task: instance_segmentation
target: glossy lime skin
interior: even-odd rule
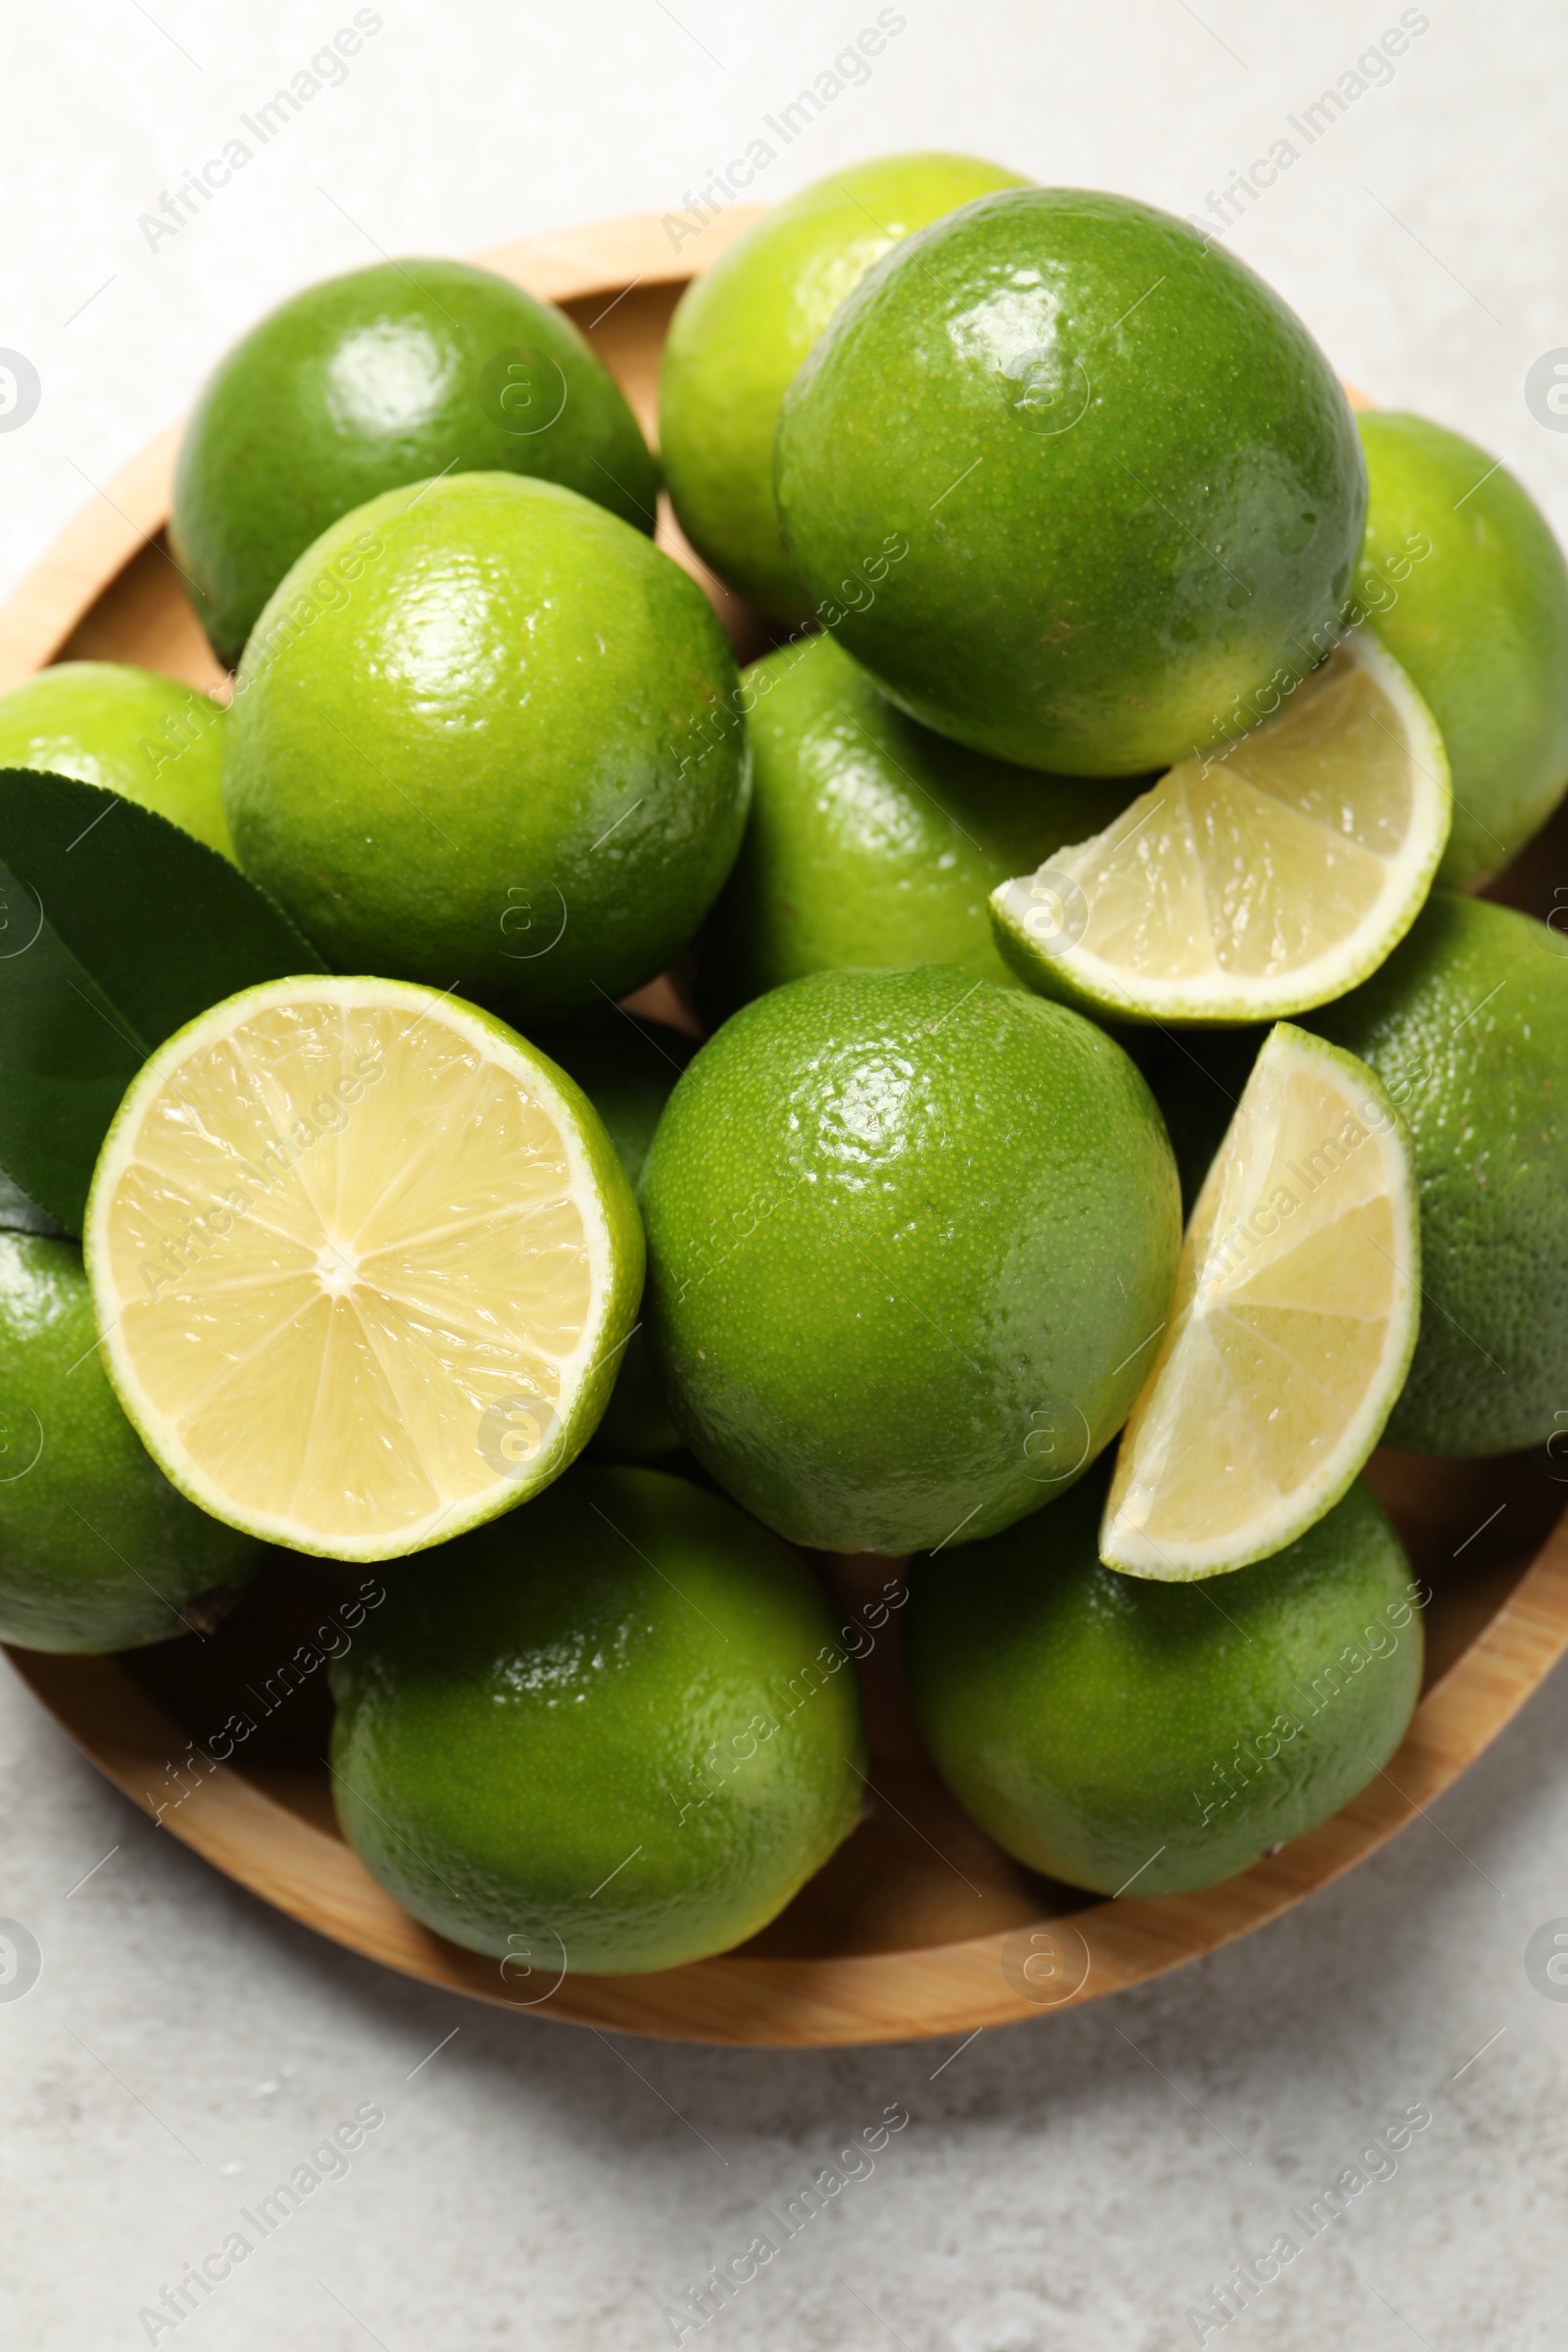
[[[762,1929],[847,1837],[860,1810],[864,1759],[858,1687],[823,1592],[802,1561],[718,1497],[657,1471],[580,1466],[526,1508],[455,1544],[439,1564],[388,1576],[388,1598],[330,1675],[338,1709],[331,1753],[340,1823],[368,1869],[416,1916],[461,1944],[502,1958],[513,1990],[526,1978],[544,1996],[563,1969],[588,1974],[656,1971],[723,1951]]]
[[[740,1502],[787,1539],[826,1548],[890,1554],[990,1535],[1049,1500],[1107,1444],[1131,1407],[1173,1287],[1180,1237],[1178,1180],[1162,1122],[1141,1075],[1117,1044],[1077,1014],[961,969],[922,966],[893,971],[817,973],[748,1004],[701,1051],[671,1096],[644,1174],[642,1201],[649,1245],[648,1328],[666,1397],[693,1452]]]
[[[1135,1879],[1140,1896],[1178,1892],[1218,1883],[1329,1817],[1361,1788],[1396,1749],[1420,1690],[1424,1636],[1403,1545],[1368,1489],[1358,1481],[1330,1514],[1277,1556],[1219,1579],[1221,1611],[1206,1589],[1123,1576],[1101,1565],[1096,1547],[1104,1482],[1097,1478],[1020,1526],[971,1551],[915,1562],[904,1621],[905,1655],[917,1717],[932,1759],[960,1803],[1003,1848],[1038,1872],[1109,1895]]]
[[[1415,1158],[1421,1216],[1423,1313],[1411,1372],[1384,1434],[1387,1445],[1420,1452],[1475,1457],[1526,1447],[1549,1439],[1568,1410],[1568,943],[1534,917],[1438,891],[1390,959],[1358,990],[1311,1014],[1303,1023],[1363,1057],[1384,1080],[1405,1122]]]
[[[1299,676],[1332,642],[1361,544],[1366,478],[1352,419],[1336,376],[1299,319],[1241,262],[1167,215],[1119,196],[1027,187],[980,199],[912,237],[874,268],[843,305],[791,386],[780,415],[774,483],[790,556],[824,620],[896,701],[930,727],[993,755],[1060,773],[1124,775],[1162,766],[1256,722],[1249,701],[1282,669]]]
[[[98,1333],[78,1245],[30,1233],[0,1231],[0,1639],[44,1651],[95,1653],[149,1644],[213,1622],[261,1562],[264,1546],[208,1517],[168,1483],[126,1420],[95,1351]]]
[[[171,540],[214,647],[228,665],[235,664],[263,608],[288,569],[330,523],[384,492],[451,471],[514,471],[570,487],[647,533],[654,529],[658,475],[646,443],[618,388],[568,318],[491,272],[447,259],[375,265],[312,286],[274,310],[228,352],[203,389],[180,446],[171,524]]]
[[[1426,699],[1443,735],[1453,779],[1453,822],[1439,880],[1456,889],[1498,869],[1547,818],[1568,786],[1568,565],[1545,516],[1516,479],[1476,445],[1413,415],[1374,412],[1356,416],[1370,482],[1366,532],[1355,594],[1369,624]]]
[[[876,159],[814,182],[767,214],[710,270],[692,281],[673,315],[661,366],[659,437],[666,483],[683,530],[705,560],[764,612],[794,624],[811,610],[783,546],[773,495],[772,455],[779,407],[791,380],[845,296],[895,242],[985,192],[1025,182],[999,167],[960,155],[922,153]]]
[[[172,677],[131,665],[90,661],[55,663],[0,697],[0,766],[44,770],[112,791],[165,817],[232,861],[234,854],[221,805],[221,771],[229,719],[221,705]]]
[[[696,1051],[696,1040],[664,1023],[631,1015],[616,1007],[602,1007],[599,1013],[535,1031],[534,1042],[577,1082],[601,1117],[635,1195],[657,1126],[671,1090]],[[610,1403],[587,1448],[593,1458],[625,1463],[653,1462],[677,1449],[682,1442],[659,1387],[639,1307],[637,1326],[623,1348]]]
[[[921,962],[956,963],[1000,982],[1013,979],[994,942],[987,905],[991,891],[1009,877],[1034,870],[1062,844],[1083,840],[1108,823],[1136,788],[1046,775],[968,751],[909,719],[877,692],[866,672],[823,633],[766,655],[743,673],[740,691],[754,756],[754,795],[741,854],[705,928],[699,950],[701,1002],[710,1023],[765,990],[816,970]]]
[[[572,492],[513,474],[472,472],[372,501],[326,531],[285,578],[255,630],[237,680],[223,801],[242,864],[338,967],[457,987],[527,1029],[530,1021],[612,999],[654,977],[694,932],[733,862],[744,825],[750,770],[729,644],[697,583],[637,531]]]

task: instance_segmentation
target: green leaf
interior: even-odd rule
[[[39,771],[0,769],[0,1167],[70,1233],[79,1237],[90,1178],[105,1133],[131,1077],[158,1044],[208,1006],[257,982],[325,969],[321,956],[276,906],[224,858],[168,821],[110,791]]]
[[[63,1228],[0,1170],[0,1232],[22,1233],[48,1238],[63,1238]]]

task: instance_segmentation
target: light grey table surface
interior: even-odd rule
[[[44,1955],[37,1985],[0,2008],[3,2340],[40,2352],[98,2352],[150,2340],[138,2312],[237,2226],[237,2214],[368,2102],[386,2122],[172,2336],[209,2352],[653,2347],[672,2341],[662,2311],[891,2104],[910,2121],[704,2332],[710,2345],[855,2352],[1151,2352],[1199,2340],[1187,2313],[1349,2166],[1379,2176],[1210,2345],[1555,2352],[1568,2335],[1568,2005],[1541,1996],[1522,1966],[1531,1932],[1568,1912],[1568,1686],[1559,1675],[1454,1791],[1348,1881],[1231,1951],[1116,2002],[956,2042],[822,2055],[731,2054],[598,2037],[442,1998],[359,1963],[266,1911],[143,1820],[82,1763],[9,1674],[0,1683],[0,1911],[27,1923]],[[871,0],[742,8],[733,0],[594,0],[576,9],[378,0],[362,53],[177,235],[151,240],[140,220],[354,18],[349,0],[281,0],[243,12],[200,0],[59,0],[0,23],[0,137],[7,166],[0,342],[37,369],[37,413],[0,439],[0,592],[8,591],[75,509],[188,400],[224,344],[300,282],[390,253],[461,252],[569,221],[682,204],[878,17]],[[883,56],[765,167],[753,195],[773,198],[858,156],[926,144],[987,153],[1049,180],[1109,186],[1194,213],[1283,138],[1298,151],[1227,238],[1298,308],[1348,378],[1467,431],[1517,469],[1568,534],[1568,444],[1525,404],[1530,364],[1568,342],[1568,17],[1546,5],[1325,0],[1308,12],[1228,0],[902,2]],[[1412,2105],[1432,2119],[1396,2160],[1360,2152]],[[1391,76],[1357,63],[1400,17],[1414,32]]]

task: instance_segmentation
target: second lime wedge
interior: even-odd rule
[[[1141,1576],[1182,1582],[1240,1568],[1280,1551],[1323,1516],[1346,1492],[1377,1442],[1409,1369],[1420,1302],[1417,1197],[1411,1152],[1389,1096],[1363,1061],[1287,1024],[1269,1035],[1192,1214],[1162,1347],[1123,1433],[1101,1534],[1103,1563]]]

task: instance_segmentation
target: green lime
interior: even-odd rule
[[[960,969],[924,966],[885,972],[818,972],[748,1004],[701,1051],[671,1096],[644,1174],[649,1330],[666,1396],[694,1454],[750,1510],[792,1542],[890,1554],[990,1535],[1061,1493],[1121,1426],[1152,1363],[1174,1283],[1180,1240],[1177,1175],[1157,1109],[1132,1060],[1101,1030],[1066,1009]]]
[[[130,1427],[105,1375],[81,1251],[74,1242],[18,1231],[0,1231],[0,1639],[39,1650],[91,1653],[149,1644],[214,1622],[261,1561],[264,1547],[204,1514],[169,1484]]]
[[[779,408],[789,383],[844,297],[894,243],[982,193],[1025,183],[1014,173],[974,159],[940,152],[875,159],[814,182],[770,212],[685,291],[671,321],[660,374],[660,437],[666,483],[683,530],[704,559],[761,610],[793,623],[810,610],[782,544],[772,487],[773,442]]]
[[[505,471],[547,479],[578,492],[651,534],[655,519],[657,469],[618,387],[566,316],[490,271],[449,260],[416,260],[373,266],[312,286],[269,315],[224,356],[201,394],[180,447],[170,537],[213,644],[225,663],[235,663],[265,604],[297,558],[336,519],[386,491],[452,471]]]
[[[850,1833],[863,1801],[858,1688],[823,1592],[801,1560],[717,1496],[655,1471],[588,1466],[575,1470],[519,1513],[460,1541],[435,1574],[416,1569],[388,1578],[388,1597],[330,1674],[338,1710],[330,1754],[340,1822],[368,1868],[419,1920],[464,1945],[501,1958],[503,1979],[546,1997],[563,1972],[639,1972],[673,1967],[730,1948],[766,1926]]]
[[[534,1032],[533,1042],[576,1081],[600,1115],[635,1194],[653,1138],[671,1090],[697,1049],[695,1040],[667,1024],[631,1015],[617,1006]],[[612,1462],[653,1461],[676,1449],[682,1443],[658,1385],[639,1309],[638,1321],[620,1355],[614,1391],[587,1450],[594,1456]]]
[[[1409,1378],[1384,1433],[1388,1444],[1419,1452],[1476,1457],[1544,1443],[1568,1406],[1568,946],[1543,923],[1507,908],[1439,891],[1383,967],[1352,994],[1312,1013],[1309,1026],[1360,1056],[1375,1069],[1403,1118],[1414,1155],[1421,1212],[1423,1314]]]
[[[1374,412],[1356,416],[1370,482],[1366,535],[1356,581],[1356,604],[1422,694],[1443,734],[1452,777],[1454,818],[1439,879],[1456,889],[1502,866],[1551,812],[1568,785],[1568,567],[1547,519],[1514,476],[1474,444],[1413,415]]]
[[[615,998],[655,976],[694,932],[731,865],[743,829],[750,775],[732,656],[712,609],[690,576],[626,523],[567,490],[514,474],[470,472],[377,499],[331,526],[289,572],[255,629],[237,680],[223,799],[242,864],[339,967],[457,987],[528,1026],[531,1020]]]
[[[50,666],[0,697],[0,766],[45,770],[115,792],[170,820],[229,859],[234,855],[221,806],[221,770],[228,724],[225,710],[209,696],[161,673],[114,662],[69,662]]]
[[[1208,1886],[1251,1865],[1262,1853],[1323,1822],[1361,1789],[1396,1749],[1420,1691],[1424,1637],[1408,1562],[1396,1534],[1367,1488],[1358,1481],[1330,1514],[1274,1557],[1225,1577],[1221,1611],[1202,1588],[1131,1579],[1102,1567],[1096,1549],[1102,1482],[1095,1478],[1053,1509],[964,1555],[916,1562],[904,1621],[905,1653],[917,1716],[933,1761],[960,1803],[1006,1852],[1046,1875],[1103,1893],[1169,1894]]]
[[[890,251],[843,304],[793,383],[780,415],[774,480],[790,556],[824,621],[901,706],[938,731],[1000,757],[1062,773],[1120,775],[1164,766],[1253,725],[1334,640],[1362,538],[1366,476],[1350,414],[1333,370],[1299,320],[1241,261],[1170,217],[1121,196],[1023,187],[980,199]]]
[[[699,953],[703,1003],[720,1015],[774,985],[821,969],[951,961],[1002,981],[1012,977],[994,943],[988,902],[997,886],[1110,823],[1133,792],[1104,782],[1043,776],[957,746],[906,717],[877,692],[865,672],[823,634],[768,654],[743,673],[741,691],[754,756],[754,796],[742,852],[706,926]]]

